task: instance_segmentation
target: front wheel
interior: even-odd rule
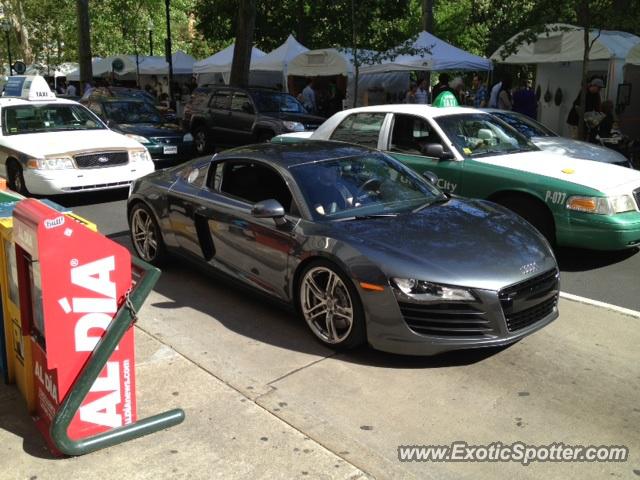
[[[555,224],[552,216],[546,209],[546,205],[541,205],[536,201],[515,196],[510,197],[498,202],[526,220],[532,225],[545,237],[552,247],[555,247]]]
[[[9,188],[14,191],[23,195],[27,196],[29,193],[26,187],[24,179],[23,171],[20,165],[16,161],[11,161],[7,166],[8,184]]]
[[[167,255],[166,248],[163,241],[159,226],[151,210],[145,204],[139,203],[132,207],[129,218],[130,232],[133,246],[138,256],[145,261],[154,265],[159,266],[165,263]]]
[[[337,267],[331,263],[323,260],[319,260],[308,265],[301,274],[298,286],[298,310],[315,336],[325,345],[336,350],[351,349],[363,344],[366,338],[365,320],[363,310],[359,296],[350,279]]]
[[[197,154],[201,155],[205,155],[213,150],[213,146],[206,128],[203,126],[198,126],[194,131],[193,135],[194,139],[194,146]]]

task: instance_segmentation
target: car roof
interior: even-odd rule
[[[385,104],[373,106],[360,107],[342,111],[341,113],[364,113],[368,112],[373,113],[401,113],[422,115],[426,115],[430,117],[436,117],[455,114],[484,113],[488,113],[478,109],[467,107],[434,107],[424,104]]]
[[[77,102],[69,99],[61,98],[49,99],[40,101],[38,100],[29,100],[21,98],[13,97],[0,97],[0,106],[4,107],[8,106],[27,105],[37,105],[60,104],[80,104]]]
[[[262,161],[286,168],[323,161],[366,154],[376,150],[365,147],[343,142],[319,140],[310,140],[291,144],[268,143],[244,146],[225,151],[216,155],[216,159],[236,158],[241,157],[246,159]]]

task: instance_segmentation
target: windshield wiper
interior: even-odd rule
[[[509,154],[519,152],[524,150],[520,149],[514,149],[512,150],[488,150],[480,152],[475,153],[477,152],[472,153],[471,157],[481,157],[489,155],[498,155]]]
[[[449,201],[450,197],[446,195],[443,195],[443,196],[427,202],[412,210],[412,213],[416,213],[432,205],[445,203]]]
[[[336,219],[338,221],[344,221],[363,220],[380,218],[393,217],[397,217],[399,213],[380,213],[376,214],[358,215]]]

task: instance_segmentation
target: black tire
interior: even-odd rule
[[[156,266],[161,266],[166,263],[168,255],[159,226],[153,213],[149,207],[142,203],[135,203],[130,210],[129,219],[130,234],[133,247],[137,255],[143,260]]]
[[[205,155],[214,151],[214,147],[212,143],[211,137],[207,129],[204,125],[200,125],[195,128],[193,132],[194,142],[194,147],[198,155]]]
[[[366,342],[366,333],[365,316],[360,297],[352,281],[341,269],[331,262],[322,259],[318,259],[307,264],[297,277],[296,292],[296,306],[299,314],[316,338],[324,345],[335,350],[341,351],[353,349]],[[324,288],[325,302],[331,298],[330,306],[321,306],[321,301],[312,302],[319,299],[307,282],[309,277],[313,278],[315,283],[320,289]],[[341,282],[335,282],[332,297],[326,296],[331,273]],[[352,314],[350,327],[344,315],[349,304]],[[328,280],[326,284],[322,283],[324,279]],[[322,310],[326,311],[323,316]],[[334,333],[335,337],[331,338]]]
[[[27,196],[29,193],[26,187],[22,168],[14,159],[7,164],[7,175],[8,187],[12,190],[25,196]]]
[[[259,131],[257,137],[257,141],[260,143],[265,143],[270,142],[273,137],[274,137],[274,133],[269,131]]]
[[[547,209],[546,205],[533,199],[519,196],[509,196],[497,200],[497,202],[520,216],[526,220],[538,230],[547,240],[555,248],[555,224],[552,216]]]

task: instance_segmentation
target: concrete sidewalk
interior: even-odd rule
[[[28,414],[23,400],[15,386],[0,385],[0,480],[137,479],[247,479],[268,478],[279,479],[330,478],[355,480],[369,478],[359,470],[288,424],[167,346],[153,338],[140,329],[136,329],[138,415],[140,419],[178,406],[186,411],[186,421],[178,426],[110,448],[76,458],[55,458],[51,456]]]

